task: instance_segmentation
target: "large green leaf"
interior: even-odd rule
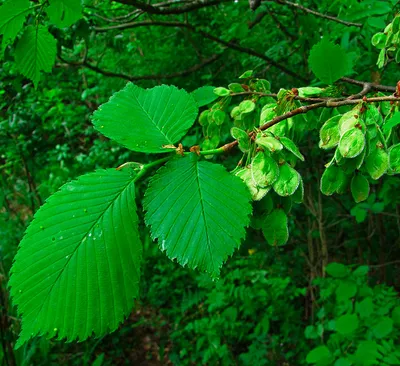
[[[172,86],[163,85],[148,89],[143,89],[129,82],[125,88],[113,95],[108,102],[99,107],[93,116],[93,123],[97,130],[103,134],[132,150],[142,152],[151,153],[170,152],[171,148],[164,148],[179,141],[192,125],[197,116],[198,110],[196,102],[192,96],[185,91]]]
[[[218,276],[220,267],[227,258],[238,247],[245,234],[245,228],[249,223],[249,215],[251,214],[250,195],[244,183],[238,178],[228,173],[222,166],[204,161],[198,161],[196,155],[192,154],[187,157],[174,159],[161,168],[152,179],[145,195],[144,203],[146,223],[151,226],[152,237],[158,240],[161,249],[166,251],[169,258],[176,259],[180,264],[205,271],[214,276]]]
[[[142,250],[138,229],[135,199],[135,189],[133,180],[129,173],[112,169],[98,171],[80,177],[76,180],[66,184],[43,205],[36,214],[21,243],[13,265],[10,282],[13,301],[18,307],[18,312],[22,317],[22,329],[17,347],[32,337],[40,334],[52,337],[84,340],[93,334],[100,336],[116,329],[119,323],[130,313],[134,300],[137,296]]]
[[[46,9],[47,14],[49,15],[50,21],[58,27],[62,28],[71,26],[82,17],[82,11],[81,0],[49,0],[50,4]]]
[[[6,44],[10,43],[14,41],[18,33],[22,27],[26,17],[31,10],[29,0],[7,0],[0,8],[0,35],[3,35],[3,43]]]
[[[309,61],[309,66],[318,79],[327,84],[332,84],[346,74],[350,68],[350,63],[347,54],[343,48],[330,42],[327,38],[323,38],[318,44],[314,45],[310,52]]]
[[[37,28],[33,26],[29,26],[25,30],[21,38],[18,42],[15,51],[15,60],[18,70],[25,76],[33,81],[36,88],[38,86],[41,71],[50,72],[54,63],[56,55],[56,41],[52,35],[48,31],[46,27],[40,26]]]

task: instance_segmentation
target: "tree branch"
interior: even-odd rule
[[[200,0],[191,2],[186,5],[176,8],[163,7],[157,6],[157,4],[153,5],[137,0],[112,0],[115,2],[133,6],[149,14],[160,15],[181,14],[185,13],[205,7],[217,5],[221,3],[227,2],[231,2],[231,0],[212,0],[208,1]]]
[[[89,63],[85,58],[81,61],[76,62],[72,62],[64,59],[61,55],[57,55],[59,59],[69,65],[80,67],[85,67],[105,76],[121,78],[129,81],[150,80],[155,80],[170,79],[178,77],[183,77],[195,72],[212,63],[219,59],[223,55],[219,54],[215,54],[200,63],[193,66],[187,69],[173,73],[169,74],[154,74],[134,76],[128,74],[122,73],[117,73],[107,70],[102,69],[96,66]]]
[[[270,121],[258,128],[261,130],[266,130],[276,124],[282,121],[300,114],[304,114],[312,110],[323,108],[336,108],[341,106],[352,105],[358,104],[362,102],[370,103],[388,101],[400,102],[400,97],[390,96],[386,96],[384,97],[376,97],[370,98],[354,99],[334,100],[330,99],[325,101],[312,104],[306,106],[302,106],[286,113],[280,116],[275,117]],[[237,140],[233,141],[217,149],[223,152],[227,152],[238,144]],[[254,134],[252,131],[249,135],[253,138]]]
[[[343,76],[340,80],[347,83],[363,87],[364,88],[369,85],[370,90],[386,92],[396,92],[396,87],[390,86],[381,85],[369,82],[355,80],[350,78],[344,77]]]
[[[305,7],[299,4],[290,2],[291,1],[283,0],[271,0],[279,4],[282,4],[299,9],[305,12],[316,16],[319,17],[333,21],[347,26],[353,26],[361,28],[362,24],[361,23],[357,23],[345,21],[335,17],[324,14],[318,12]]]
[[[147,20],[145,21],[129,23],[106,27],[96,27],[93,29],[97,32],[105,32],[111,30],[119,30],[130,29],[143,26],[152,26],[175,27],[185,28],[215,42],[223,45],[231,49],[254,56],[263,60],[290,76],[305,83],[309,82],[306,78],[287,68],[269,57],[250,48],[241,46],[239,44],[229,41],[225,41],[211,34],[199,29],[197,29],[193,26],[189,24],[175,21],[155,21]]]

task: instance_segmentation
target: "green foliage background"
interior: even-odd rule
[[[19,1],[33,9],[23,13],[19,23],[12,29],[2,26],[17,5],[1,1],[0,26],[3,53],[0,65],[0,231],[1,339],[0,360],[9,365],[93,364],[184,365],[200,364],[219,365],[395,365],[400,363],[398,290],[400,229],[400,182],[398,174],[370,182],[368,199],[363,200],[363,192],[323,196],[320,191],[330,195],[331,185],[319,182],[331,155],[319,148],[319,129],[333,114],[329,111],[311,111],[307,120],[295,119],[298,126],[291,133],[306,161],[295,165],[304,182],[304,203],[293,207],[288,219],[290,237],[286,246],[269,246],[260,231],[260,218],[268,211],[262,202],[254,203],[254,215],[245,240],[223,268],[217,281],[202,273],[178,266],[159,251],[141,217],[139,229],[144,248],[140,295],[130,316],[115,332],[102,338],[70,343],[36,338],[16,350],[12,350],[20,331],[20,321],[8,292],[9,271],[19,243],[34,213],[60,186],[82,174],[106,167],[117,167],[128,161],[150,162],[153,157],[128,150],[98,133],[90,121],[93,112],[130,81],[145,89],[167,83],[191,91],[205,85],[220,87],[243,82],[237,77],[250,68],[257,77],[270,81],[272,92],[306,86],[321,87],[335,82],[344,75],[360,80],[394,86],[400,78],[397,54],[399,39],[387,39],[383,31],[399,10],[395,0],[300,1],[301,6],[355,25],[345,24],[313,14],[286,1],[263,1],[256,11],[250,11],[248,1],[217,1],[212,5],[179,14],[150,14],[137,8],[134,1],[108,2],[92,0],[54,1]],[[34,56],[29,39],[42,35],[46,41],[36,71],[26,66],[26,60]],[[242,155],[238,149],[216,159],[232,171]],[[188,147],[203,139],[201,126],[196,123],[182,142]],[[319,59],[337,57],[339,75],[321,68]],[[356,85],[342,85],[349,95],[360,91]],[[137,197],[144,197],[145,183],[135,186]],[[288,202],[282,197],[279,212],[288,210]],[[224,131],[220,142],[230,142],[229,131]],[[392,126],[398,135],[399,122],[393,116]],[[326,45],[319,43],[321,37],[332,42]],[[134,22],[145,22],[140,26],[124,26]],[[184,1],[166,9],[185,6]],[[340,51],[328,49],[333,42]],[[159,23],[150,27],[146,22]],[[144,202],[136,201],[140,209]]]

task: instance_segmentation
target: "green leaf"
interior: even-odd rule
[[[338,147],[342,156],[346,158],[353,158],[357,156],[363,152],[365,145],[365,137],[362,131],[357,128],[353,128],[348,130],[341,136]]]
[[[391,170],[392,173],[396,174],[400,173],[400,142],[399,144],[391,146],[388,153],[389,155],[389,166]]]
[[[280,137],[279,141],[283,144],[282,145],[294,155],[302,161],[304,161],[305,160],[303,155],[301,153],[296,145],[293,141],[286,137]]]
[[[383,130],[386,134],[387,133],[393,128],[399,125],[400,125],[400,112],[395,112],[390,118],[386,120],[384,125],[383,126]]]
[[[244,92],[245,90],[242,86],[241,84],[237,83],[232,83],[228,85],[228,87],[232,92],[237,93]]]
[[[40,80],[41,71],[51,72],[56,56],[56,41],[52,35],[48,31],[46,27],[40,26],[37,28],[33,26],[28,26],[19,40],[15,50],[15,59],[16,65],[20,73],[33,81],[36,88]]]
[[[227,89],[223,87],[218,87],[213,90],[214,94],[215,94],[220,97],[228,96],[230,95],[230,91]]]
[[[7,0],[0,8],[0,35],[3,35],[3,44],[7,44],[12,43],[15,39],[18,33],[22,28],[25,21],[26,16],[31,12],[30,4],[30,0]]]
[[[190,93],[193,97],[194,99],[197,103],[198,107],[202,107],[207,105],[218,99],[218,95],[214,94],[214,89],[216,89],[212,86],[204,86],[195,90]]]
[[[249,70],[245,71],[240,77],[239,75],[239,79],[244,79],[251,78],[253,75],[253,70]]]
[[[258,152],[252,161],[251,166],[251,172],[254,185],[259,187],[264,188],[271,185],[278,179],[279,173],[279,169],[278,165],[274,159],[263,152]]]
[[[261,134],[260,135],[260,136],[257,135],[255,142],[260,146],[267,149],[272,152],[279,151],[283,149],[283,145],[282,144],[279,140],[272,136],[265,136]]]
[[[262,230],[263,234],[269,245],[276,246],[280,246],[285,245],[289,237],[287,217],[286,213],[281,209],[274,209],[270,214],[266,216],[263,222],[262,226]]]
[[[325,169],[325,170],[321,178],[320,187],[321,192],[326,195],[331,195],[336,192],[336,191],[342,184],[345,179],[345,175],[343,171],[339,168],[333,165],[332,165]]]
[[[17,348],[32,337],[40,334],[50,337],[66,338],[70,341],[77,339],[83,341],[93,334],[100,336],[116,329],[121,321],[131,312],[134,298],[138,296],[142,249],[138,229],[135,199],[135,187],[131,175],[126,172],[109,169],[87,174],[63,186],[38,210],[21,243],[12,268],[10,283],[13,301],[22,317],[22,330],[17,344]]]
[[[339,128],[338,123],[341,118],[341,115],[338,115],[331,118],[324,123],[320,130],[320,138],[319,147],[323,149],[330,149],[338,145],[340,139]]]
[[[292,196],[291,197],[294,203],[298,203],[299,204],[303,202],[304,198],[304,186],[302,178],[301,179],[301,175],[300,178],[299,186]]]
[[[49,17],[51,22],[60,28],[64,28],[70,26],[82,18],[82,11],[81,0],[49,0],[50,5],[45,9]]]
[[[255,108],[255,103],[251,100],[244,100],[239,104],[239,108],[241,112],[242,113],[246,114],[247,113],[251,113]]]
[[[183,137],[196,119],[198,111],[197,105],[193,97],[183,90],[172,86],[161,85],[150,89],[143,89],[129,82],[125,88],[113,95],[108,102],[100,106],[98,110],[93,114],[93,124],[99,132],[134,151],[152,153],[171,152],[170,148],[162,148],[173,145]]]
[[[374,307],[373,306],[373,302],[371,297],[366,297],[366,298],[361,301],[362,302],[357,302],[355,307],[358,314],[359,314],[360,318],[362,318],[366,319],[370,317],[373,312]]]
[[[352,363],[346,358],[339,358],[341,359],[337,359],[334,365],[335,366],[352,366]]]
[[[373,334],[374,332],[375,337],[379,339],[384,338],[389,335],[392,331],[393,327],[393,321],[391,318],[387,317],[382,317],[377,324],[375,324],[372,328]]]
[[[279,166],[279,176],[273,185],[274,191],[280,196],[290,196],[296,191],[299,186],[300,182],[300,177],[299,173],[288,164],[286,163]]]
[[[365,167],[367,171],[374,180],[379,179],[382,175],[386,173],[389,165],[389,155],[384,149],[380,148],[376,148],[369,154],[365,160]]]
[[[211,111],[212,115],[212,118],[216,125],[220,126],[221,125],[222,125],[225,120],[226,116],[226,113],[223,111],[219,109],[218,109]]]
[[[351,181],[351,191],[353,198],[357,204],[358,203],[364,201],[368,198],[370,189],[370,186],[368,180],[363,175],[359,174],[358,174],[354,176],[353,177]]]
[[[330,85],[345,75],[350,68],[350,62],[344,49],[338,45],[334,44],[324,37],[318,44],[314,45],[310,53],[309,60],[309,66],[318,79],[327,84]]]
[[[236,127],[232,127],[230,131],[232,137],[238,140],[238,144],[241,151],[244,152],[248,152],[250,149],[251,145],[251,141],[250,137],[247,133],[247,132],[241,129]]]
[[[318,346],[310,351],[307,355],[306,360],[306,362],[311,364],[315,363],[319,365],[328,365],[331,363],[332,355],[328,348],[325,346]]]
[[[392,314],[392,318],[395,326],[399,327],[400,325],[400,306],[397,306],[393,309]]]
[[[301,97],[314,97],[318,96],[325,91],[324,90],[324,89],[316,87],[301,87],[303,88],[298,88],[298,95]]]
[[[245,236],[245,228],[249,223],[249,215],[251,214],[250,195],[246,187],[241,180],[230,174],[220,165],[198,160],[194,153],[189,156],[169,161],[165,166],[159,169],[157,173],[151,180],[144,199],[145,221],[150,226],[153,239],[157,239],[161,249],[165,251],[169,258],[176,259],[178,263],[207,272],[214,276],[218,276],[220,268],[226,260],[240,244],[241,239]]]
[[[357,327],[358,329],[359,322],[358,318],[356,314],[347,314],[340,316],[336,321],[336,331],[341,334],[344,335],[349,335],[356,331]]]
[[[381,357],[378,351],[378,346],[376,342],[368,340],[364,341],[360,341],[355,354],[356,358],[360,365],[375,365],[377,362],[377,358]]]
[[[384,33],[375,33],[371,40],[373,46],[378,47],[376,48],[381,49],[385,47],[385,45],[387,37]]]
[[[357,287],[355,283],[351,281],[341,281],[339,285],[336,290],[336,297],[338,302],[344,302],[355,296],[357,292]]]
[[[271,186],[270,186],[263,188],[260,187],[255,185],[254,182],[251,171],[251,169],[246,167],[237,171],[235,174],[237,176],[245,183],[249,190],[252,197],[252,200],[257,201],[259,201],[266,196],[269,191],[271,190]]]
[[[343,278],[347,276],[348,276],[349,272],[346,266],[340,263],[333,262],[329,264],[325,267],[325,269],[326,273],[331,276],[337,278]]]

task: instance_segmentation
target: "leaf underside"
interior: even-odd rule
[[[220,267],[239,245],[241,240],[245,235],[245,228],[249,223],[249,217],[251,213],[250,196],[246,187],[240,179],[230,174],[220,165],[198,160],[192,156],[172,160],[162,167],[152,179],[145,195],[144,206],[146,211],[145,222],[150,225],[153,239],[157,238],[161,249],[166,251],[167,256],[172,259],[177,259],[178,263],[207,272],[214,276],[218,276]]]
[[[93,116],[93,124],[99,132],[134,151],[150,153],[170,152],[172,150],[162,146],[172,145],[180,140],[195,121],[198,113],[197,103],[192,96],[185,91],[172,86],[161,85],[150,89],[143,89],[129,82],[125,88],[113,95],[108,102],[99,107]]]
[[[16,347],[20,346],[29,339],[37,335],[83,341],[93,334],[98,337],[116,329],[119,324],[130,312],[138,292],[142,246],[139,238],[135,200],[135,189],[132,177],[127,173],[110,169],[97,171],[80,177],[75,181],[66,184],[56,193],[38,210],[21,243],[12,268],[10,283],[13,302],[18,308],[18,312],[22,317],[22,330]]]

